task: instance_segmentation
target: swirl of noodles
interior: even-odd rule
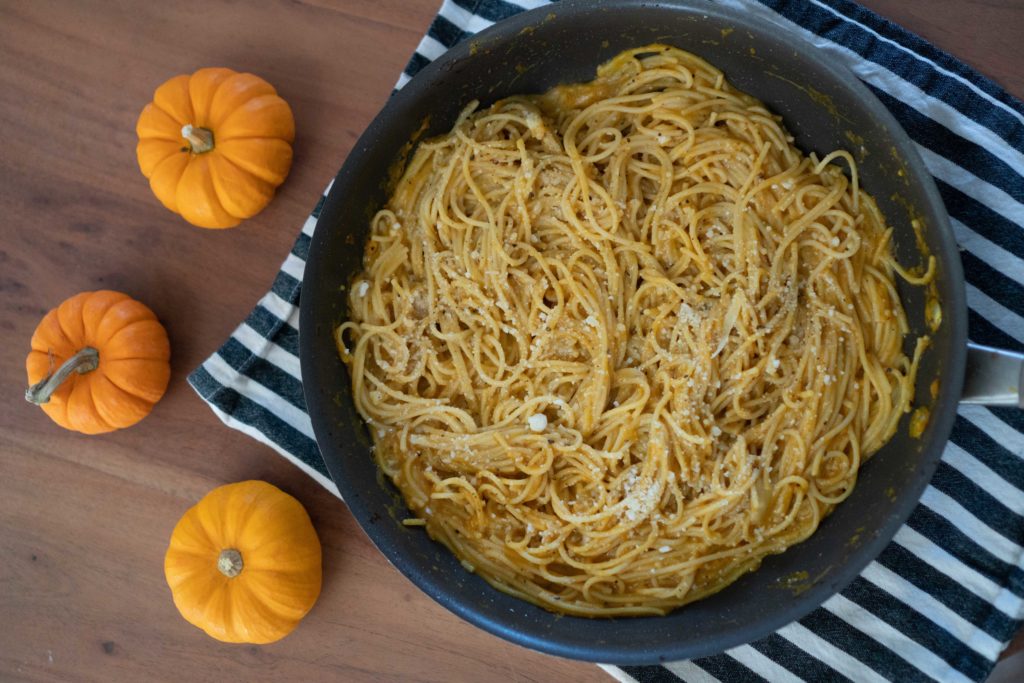
[[[919,339],[912,360],[901,349],[909,328],[893,280],[897,272],[920,285],[933,275],[902,271],[891,256],[890,231],[872,198],[859,189],[855,161],[843,150],[819,159],[798,152],[779,120],[758,101],[730,86],[719,71],[690,53],[658,44],[627,51],[600,68],[595,82],[558,87],[541,96],[511,97],[481,111],[467,106],[450,133],[420,144],[388,204],[373,219],[362,272],[350,287],[349,318],[337,331],[339,349],[351,372],[355,405],[372,428],[378,464],[400,489],[419,524],[495,587],[555,611],[592,616],[659,614],[716,592],[775,553],[807,538],[830,510],[852,492],[860,464],[888,440],[911,403],[917,362],[928,338]],[[849,179],[832,161],[849,165]]]

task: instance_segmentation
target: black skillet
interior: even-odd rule
[[[301,365],[306,400],[322,456],[349,509],[381,552],[422,590],[454,613],[497,635],[526,647],[565,657],[609,663],[638,664],[703,656],[761,637],[809,612],[848,584],[881,551],[914,508],[937,463],[950,432],[961,390],[967,354],[965,290],[957,249],[942,202],[911,141],[888,112],[855,77],[794,34],[744,15],[699,2],[648,2],[621,0],[600,3],[568,1],[510,18],[455,47],[426,68],[390,100],[356,144],[334,182],[320,216],[305,271],[301,304]],[[389,170],[407,150],[402,148],[418,132],[428,137],[448,131],[464,103],[478,98],[484,106],[509,94],[542,92],[555,84],[592,79],[597,66],[623,49],[660,41],[697,53],[721,69],[735,86],[759,98],[781,116],[801,149],[820,153],[857,146],[862,184],[874,196],[895,230],[895,251],[902,264],[917,264],[921,258],[910,223],[911,214],[922,220],[926,245],[938,260],[937,287],[945,316],[918,373],[918,397],[928,397],[931,381],[941,379],[928,426],[920,438],[909,438],[905,420],[895,437],[862,468],[857,487],[809,540],[773,558],[717,595],[657,618],[588,619],[556,615],[493,589],[419,529],[404,528],[399,521],[409,513],[394,487],[382,478],[369,451],[370,438],[351,401],[349,376],[336,351],[332,330],[347,316],[345,288],[361,267],[362,247],[370,216],[385,202]],[[900,291],[914,334],[925,333],[922,288],[902,287]]]

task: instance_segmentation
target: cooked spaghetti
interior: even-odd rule
[[[350,318],[336,332],[340,351],[351,372],[355,405],[372,429],[377,463],[401,491],[418,524],[496,588],[559,612],[592,616],[660,614],[718,591],[773,554],[807,538],[834,506],[852,493],[861,463],[889,439],[911,404],[917,361],[928,340],[919,338],[912,360],[902,350],[908,327],[895,284],[895,273],[916,284],[927,282],[935,267],[906,272],[892,258],[889,229],[872,198],[859,188],[854,159],[844,151],[805,157],[765,105],[730,86],[721,72],[690,53],[658,44],[627,51],[600,68],[594,82],[558,87],[541,96],[510,97],[482,110],[468,105],[450,133],[420,144],[385,208],[374,216],[362,271],[349,290]]]

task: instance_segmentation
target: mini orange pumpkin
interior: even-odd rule
[[[103,433],[133,425],[145,417],[164,394],[170,375],[170,349],[166,331],[149,308],[125,294],[106,290],[76,294],[46,314],[34,332],[26,364],[29,386],[25,399],[38,405],[60,426],[87,434]]]
[[[205,228],[229,228],[258,213],[270,202],[277,187],[285,180],[291,166],[294,119],[290,108],[269,83],[255,75],[224,68],[204,68],[190,75],[175,76],[158,87],[151,102],[142,111],[136,124],[138,164],[158,199],[170,210],[180,214],[190,223]]]
[[[322,576],[320,543],[307,513],[297,500],[269,483],[253,480],[218,487],[209,493],[183,516],[174,529],[165,558],[165,574],[176,606],[184,618],[217,640],[240,643],[269,643],[284,637],[293,630],[312,607],[320,593]]]

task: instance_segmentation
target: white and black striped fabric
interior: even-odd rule
[[[914,513],[882,554],[845,590],[806,617],[761,640],[713,656],[661,666],[603,667],[615,677],[629,682],[722,681],[982,681],[1024,618],[1024,419],[1021,411],[963,406],[935,476]],[[977,342],[1024,352],[1024,105],[974,70],[899,27],[846,0],[720,0],[724,4],[796,30],[830,57],[852,69],[893,113],[913,139],[935,179],[952,218],[967,280],[970,337]],[[322,197],[268,292],[228,341],[189,376],[189,382],[225,423],[269,445],[337,494],[319,454],[304,403],[298,357],[298,306],[303,270]],[[416,72],[457,42],[512,14],[544,4],[546,0],[446,0],[397,85],[400,89]]]

